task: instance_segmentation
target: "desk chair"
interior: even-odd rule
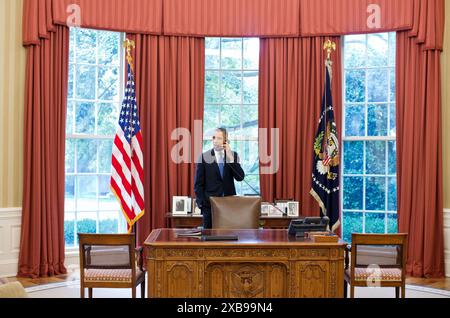
[[[401,287],[401,296],[405,299],[405,279],[407,252],[407,234],[352,234],[352,243],[351,248],[346,249],[345,263],[344,288],[344,297],[347,297],[347,282],[350,286],[351,293],[349,297],[354,298],[354,291],[356,286],[361,287],[395,287],[396,291],[396,298],[399,298]],[[351,251],[351,264],[349,264],[349,254]]]
[[[141,298],[145,298],[145,271],[143,268],[143,248],[135,250],[135,241],[134,234],[83,234],[79,233],[80,269],[80,284],[81,298],[85,298],[85,288],[88,288],[89,294],[89,298],[92,298],[92,288],[132,288],[132,297],[136,299],[136,288],[140,283],[141,287]]]
[[[210,197],[212,218],[212,229],[260,229],[259,220],[261,212],[261,197],[251,197],[230,196],[226,197]]]

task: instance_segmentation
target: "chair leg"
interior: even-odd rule
[[[144,279],[141,284],[141,298],[145,298],[145,289],[146,285],[145,283],[145,279]]]
[[[405,291],[405,285],[402,285],[401,290],[401,296],[402,298],[406,298]]]
[[[88,292],[89,298],[93,298],[93,289],[92,288],[88,288]]]
[[[135,286],[133,287],[132,288],[132,298],[136,298],[136,286]]]
[[[350,298],[354,298],[355,290],[355,286],[351,285],[350,288]]]
[[[80,286],[80,298],[84,299],[85,297],[85,289],[82,283]]]
[[[346,281],[344,279],[344,288],[343,292],[344,298],[347,298],[348,296],[348,291],[347,293],[348,286]]]
[[[395,287],[395,290],[396,298],[400,298],[400,287]]]

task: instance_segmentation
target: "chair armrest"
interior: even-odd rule
[[[350,256],[349,256],[351,252],[351,245],[347,245],[345,248],[345,269],[346,271],[349,267],[350,260]]]
[[[144,249],[142,246],[137,248],[136,247],[135,251],[137,254],[137,260],[139,268],[142,271],[144,271],[143,267],[143,263],[144,259],[143,258],[143,253]]]

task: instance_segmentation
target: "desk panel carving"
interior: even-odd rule
[[[343,297],[344,252],[345,242],[324,244],[302,241],[293,241],[277,232],[273,235],[277,241],[271,241],[264,237],[257,237],[272,232],[239,232],[240,241],[236,242],[202,242],[195,239],[184,239],[174,244],[173,230],[156,230],[145,243],[147,249],[148,289],[148,297],[166,297],[189,298],[194,297],[237,298],[318,297]]]

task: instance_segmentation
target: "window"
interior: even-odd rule
[[[206,38],[206,52],[205,96],[204,125],[204,152],[212,148],[211,138],[217,127],[224,127],[228,130],[231,149],[239,153],[242,166],[246,174],[246,180],[256,191],[260,191],[259,177],[258,132],[258,90],[259,68],[259,38]],[[244,182],[236,182],[236,192],[241,195],[256,193]]]
[[[351,233],[397,233],[396,138],[395,71],[396,33],[381,33],[380,34],[354,35],[344,37],[344,65],[345,79],[344,92],[345,104],[344,108],[343,161],[342,167],[343,183],[342,187],[343,237],[347,242],[351,242]]]
[[[113,139],[115,135],[122,93],[123,81],[123,55],[121,47],[123,35],[118,33],[75,28],[71,28],[70,35],[69,78],[67,108],[65,179],[65,238],[67,247],[77,247],[77,232],[92,233],[117,233],[126,231],[126,224],[117,201],[110,191],[111,157]]]

